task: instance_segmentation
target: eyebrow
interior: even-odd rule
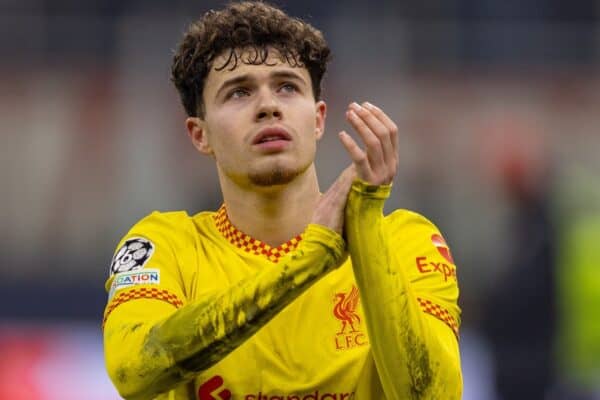
[[[242,74],[242,75],[226,80],[219,88],[217,91],[217,97],[220,96],[221,92],[227,88],[233,86],[246,82],[253,80],[252,74]],[[290,79],[302,82],[303,84],[307,84],[306,83],[302,76],[294,72],[285,70],[275,71],[269,73],[269,78],[283,78]]]

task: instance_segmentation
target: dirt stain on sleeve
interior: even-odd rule
[[[407,355],[407,366],[411,381],[411,399],[416,400],[427,399],[431,399],[430,392],[433,381],[433,372],[431,364],[430,355],[428,350],[424,343],[417,337],[411,329],[408,329],[406,333]]]

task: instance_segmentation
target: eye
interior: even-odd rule
[[[287,93],[293,93],[298,91],[298,87],[294,83],[288,82],[286,82],[281,85],[279,90],[282,92]]]
[[[230,91],[227,95],[227,99],[235,99],[244,97],[250,95],[250,92],[247,88],[239,87]]]

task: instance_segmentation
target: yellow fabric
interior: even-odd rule
[[[355,276],[362,295],[367,328],[371,338],[371,351],[386,399],[461,399],[462,385],[458,347],[453,331],[448,329],[458,323],[459,309],[457,305],[458,289],[449,251],[445,257],[435,246],[434,241],[446,252],[445,243],[433,225],[417,214],[405,212],[393,214],[388,222],[383,219],[383,208],[385,200],[389,195],[391,186],[372,186],[360,181],[353,184],[346,209],[346,231]],[[443,319],[447,326],[440,324]]]
[[[423,398],[460,399],[461,383],[457,340],[451,322],[459,323],[458,292],[454,265],[445,259],[430,239],[439,232],[431,223],[414,212],[399,210],[384,218],[380,211],[386,195],[386,187],[374,189],[356,182],[347,207],[349,247],[354,266],[344,252],[345,243],[338,234],[318,225],[309,225],[295,249],[293,241],[274,259],[274,251],[236,231],[226,237],[217,227],[217,213],[203,212],[191,217],[182,212],[151,214],[133,227],[116,249],[129,238],[144,238],[153,244],[155,250],[140,271],[159,271],[160,282],[134,284],[114,289],[105,310],[104,337],[106,366],[113,383],[125,399],[171,399],[317,400]],[[116,278],[127,276],[126,271],[110,277],[105,285],[109,292]],[[358,217],[361,213],[369,216],[366,224]]]

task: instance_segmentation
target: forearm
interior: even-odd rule
[[[440,325],[421,312],[414,293],[405,274],[393,257],[393,249],[383,231],[383,204],[389,193],[389,187],[369,186],[361,182],[354,182],[346,209],[346,231],[349,250],[364,309],[373,355],[387,399],[424,398],[429,399],[438,398],[453,399],[459,396],[453,392],[460,391],[460,382],[454,382],[460,375],[457,358],[439,338]],[[447,328],[442,325],[441,329],[442,335],[449,335]],[[402,246],[408,244],[400,242],[392,245]]]
[[[168,390],[218,362],[250,337],[279,312],[325,274],[340,264],[343,258],[344,244],[340,236],[323,227],[310,225],[300,246],[277,264],[272,264],[256,275],[217,294],[208,301],[191,302],[162,321],[147,324],[139,330],[143,335],[130,335],[131,326],[113,326],[111,332],[106,333],[107,342],[115,344],[109,352],[117,358],[106,362],[109,372],[122,395],[128,399],[143,399]],[[135,363],[132,363],[123,348],[135,353]]]

